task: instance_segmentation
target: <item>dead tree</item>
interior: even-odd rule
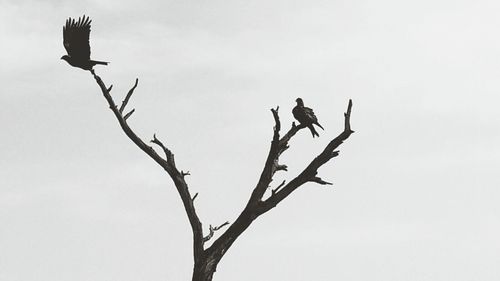
[[[185,178],[190,173],[177,169],[173,152],[154,135],[150,142],[156,145],[161,149],[163,156],[159,154],[149,145],[140,138],[129,126],[127,119],[134,113],[135,108],[125,113],[125,109],[132,95],[138,84],[138,79],[129,91],[120,106],[118,107],[110,94],[112,86],[107,87],[100,77],[91,71],[104,96],[122,129],[129,139],[166,171],[173,181],[182,201],[189,220],[193,235],[193,247],[194,265],[192,281],[211,281],[216,270],[218,263],[237,238],[260,216],[273,208],[299,187],[308,182],[313,182],[323,185],[332,184],[317,176],[320,167],[339,154],[335,149],[353,133],[350,126],[350,115],[353,101],[349,100],[347,111],[344,115],[344,130],[326,146],[322,152],[313,159],[301,173],[287,183],[284,181],[272,190],[269,195],[265,196],[276,172],[287,170],[287,166],[279,163],[279,156],[288,149],[290,139],[305,126],[293,124],[286,134],[280,137],[281,124],[278,113],[279,107],[271,110],[275,123],[273,136],[270,149],[261,175],[245,207],[233,223],[226,222],[218,226],[210,225],[208,234],[204,235],[201,221],[198,217],[193,203],[198,194],[192,195],[189,190]],[[205,247],[205,243],[213,237],[214,233],[226,225],[230,226],[209,247]]]

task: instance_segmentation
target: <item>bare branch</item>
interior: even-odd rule
[[[275,125],[273,131],[273,137],[268,155],[266,161],[265,165],[258,182],[252,193],[251,197],[247,205],[247,206],[256,204],[261,200],[271,181],[274,174],[277,170],[278,164],[278,158],[281,152],[280,145],[280,137],[279,133],[281,125],[278,112],[279,108],[278,106],[276,109],[271,109],[272,114],[275,121]],[[283,166],[280,167],[283,169]]]
[[[333,183],[327,182],[323,180],[319,177],[316,177],[318,176],[312,178],[308,181],[319,183],[317,184],[326,185],[333,185],[331,184]]]
[[[124,118],[126,121],[135,111],[135,109],[133,109],[125,115]]]
[[[289,148],[288,143],[293,136],[300,130],[306,127],[306,126],[302,124],[296,125],[293,121],[290,129],[280,140],[280,147],[282,150],[282,152]]]
[[[216,231],[220,230],[223,227],[229,224],[229,223],[227,220],[226,222],[220,225],[221,226],[213,227],[211,224],[209,227],[209,234],[203,238],[203,242],[206,242],[210,240],[213,236],[215,232]]]
[[[265,212],[274,207],[285,198],[300,186],[309,181],[327,185],[331,183],[325,181],[318,177],[316,177],[317,171],[320,167],[339,154],[335,149],[339,146],[354,132],[351,128],[350,123],[350,118],[352,106],[352,100],[349,100],[347,111],[344,115],[344,131],[342,132],[326,146],[324,150],[295,178],[286,185],[280,190],[267,199],[264,203],[264,206],[260,212]]]
[[[229,223],[227,220],[226,222],[217,227],[214,227],[214,231],[216,231],[229,224]]]
[[[166,159],[162,158],[153,148],[145,143],[129,126],[125,120],[132,114],[133,110],[123,117],[122,112],[136,87],[138,83],[138,79],[137,78],[134,87],[130,90],[122,104],[121,110],[119,110],[109,92],[110,89],[106,88],[105,84],[99,76],[95,74],[94,70],[90,70],[93,76],[100,88],[110,108],[117,119],[122,129],[129,139],[133,142],[144,152],[149,156],[167,172],[174,183],[183,203],[186,212],[193,232],[193,249],[195,261],[201,259],[204,251],[203,246],[203,236],[202,225],[196,213],[191,196],[189,192],[188,186],[183,177],[176,167],[173,153],[167,148],[154,136],[152,142],[160,146],[165,153]]]
[[[123,112],[129,100],[132,95],[138,84],[138,78],[136,78],[134,86],[130,89],[125,98],[122,102],[122,103],[119,110],[120,113],[124,113]]]
[[[329,183],[316,176],[318,168],[337,155],[339,151],[334,151],[342,142],[348,138],[353,131],[350,128],[350,115],[352,104],[350,100],[348,109],[345,115],[345,128],[343,132],[329,143],[322,153],[315,158],[299,175],[286,184],[285,180],[276,188],[271,190],[271,196],[263,201],[262,196],[269,186],[274,174],[278,169],[279,164],[278,160],[280,155],[289,147],[288,143],[293,136],[305,126],[293,123],[289,131],[280,139],[279,136],[280,123],[277,109],[272,109],[273,116],[275,120],[275,124],[273,138],[269,152],[262,172],[258,182],[247,204],[236,220],[229,227],[205,252],[216,264],[234,242],[251,224],[254,220],[264,213],[270,210],[300,186],[309,181],[327,185]]]
[[[166,147],[164,145],[156,136],[156,134],[154,134],[154,138],[150,142],[155,144],[161,147],[164,152],[165,153],[168,164],[173,165],[171,166],[175,167],[175,163],[173,158],[174,156],[172,152]]]
[[[348,104],[348,108],[346,113],[344,113],[345,121],[345,127],[344,131],[348,131],[350,134],[355,132],[352,129],[351,131],[350,122],[350,118],[352,106],[352,100],[350,99]]]
[[[111,92],[113,85],[110,85],[108,89],[106,90],[109,92]]]
[[[275,120],[274,134],[273,139],[276,138],[280,139],[279,138],[279,132],[281,128],[281,124],[279,119],[278,110],[279,112],[279,107],[278,105],[276,109],[271,109],[273,116]]]
[[[198,193],[191,197],[185,177],[189,172],[179,171],[175,164],[173,153],[154,134],[152,142],[160,147],[166,155],[164,160],[152,147],[147,145],[129,126],[126,121],[134,111],[134,109],[124,116],[122,114],[138,84],[137,78],[134,85],[128,92],[119,109],[110,94],[112,87],[107,88],[101,78],[91,69],[93,75],[117,120],[125,134],[144,152],[163,168],[167,172],[174,183],[182,201],[193,232],[193,247],[195,263],[194,280],[200,280],[196,276],[212,275],[219,261],[234,242],[251,224],[257,218],[274,207],[295,190],[307,182],[314,182],[324,185],[332,184],[317,176],[318,169],[340,153],[334,150],[344,142],[353,132],[350,125],[350,118],[352,106],[351,99],[344,117],[344,131],[331,141],[319,155],[311,161],[309,165],[297,176],[287,183],[284,179],[276,188],[271,190],[272,195],[263,201],[263,195],[269,187],[275,173],[281,170],[287,171],[287,166],[279,163],[279,156],[290,147],[288,143],[297,132],[306,126],[293,124],[286,134],[280,138],[281,125],[278,113],[279,107],[271,110],[275,123],[271,145],[263,170],[247,204],[236,220],[230,226],[228,221],[216,227],[210,225],[208,235],[204,237],[202,225],[196,213],[193,202],[197,198]],[[216,232],[228,224],[228,229],[205,250],[203,245],[212,238]]]
[[[281,189],[279,188],[281,188],[285,185],[286,181],[287,180],[283,180],[282,183],[279,184],[276,188],[271,190],[272,195],[273,195]]]
[[[189,171],[185,172],[181,170],[181,174],[183,177],[189,175],[191,175]]]
[[[287,171],[288,171],[287,168],[288,170],[288,166],[286,165],[276,164],[276,171],[282,171],[280,170]]]
[[[192,198],[191,200],[194,201],[198,195],[198,193],[196,193]]]

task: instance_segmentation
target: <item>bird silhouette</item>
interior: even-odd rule
[[[296,98],[297,105],[293,108],[292,112],[295,119],[302,125],[308,128],[311,132],[313,137],[318,136],[319,138],[319,135],[315,129],[313,125],[319,126],[323,131],[324,129],[319,123],[312,109],[304,106],[304,101],[300,98]]]
[[[61,56],[61,59],[65,60],[72,66],[87,70],[92,71],[93,67],[98,64],[107,66],[108,62],[96,61],[90,59],[90,46],[89,41],[91,22],[90,18],[84,15],[83,18],[79,18],[77,22],[75,19],[67,18],[66,23],[63,27],[63,43],[68,55]]]

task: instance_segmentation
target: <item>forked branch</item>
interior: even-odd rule
[[[344,130],[326,146],[324,150],[315,158],[311,162],[299,175],[292,180],[279,191],[271,195],[264,203],[263,212],[267,211],[275,206],[300,186],[307,182],[313,182],[324,185],[331,185],[331,183],[324,180],[317,176],[318,170],[320,167],[339,154],[335,149],[341,145],[354,131],[351,130],[350,119],[352,107],[352,100],[349,100],[347,110],[344,114]]]
[[[119,110],[120,113],[124,113],[123,112],[129,100],[132,95],[138,84],[138,78],[136,78],[134,86],[130,89],[122,103]]]
[[[206,242],[210,240],[213,236],[215,232],[216,231],[220,230],[220,229],[229,224],[229,223],[227,220],[226,222],[218,226],[213,227],[211,224],[209,227],[209,234],[203,238],[203,242]]]
[[[156,134],[153,135],[153,140],[149,141],[157,145],[164,151],[167,162],[171,167],[175,167],[174,155],[173,154],[156,136]]]
[[[280,155],[289,148],[289,142],[294,135],[306,126],[293,124],[284,136],[280,138],[280,133],[281,125],[278,113],[278,108],[271,109],[275,123],[271,145],[264,167],[258,182],[254,189],[246,206],[235,221],[206,251],[210,259],[216,264],[236,240],[251,224],[256,219],[261,215],[274,207],[295,190],[307,182],[314,182],[323,185],[330,185],[331,183],[324,180],[317,176],[317,170],[323,165],[338,154],[337,147],[353,133],[350,126],[350,117],[352,105],[352,101],[350,99],[347,110],[345,114],[345,130],[329,143],[326,147],[301,173],[286,184],[284,181],[274,189],[271,190],[271,194],[265,201],[263,197],[271,182],[275,173],[280,170],[285,170],[282,165],[278,164]]]
[[[124,116],[122,114],[132,95],[138,84],[137,78],[134,85],[128,92],[119,109],[117,107],[110,93],[111,87],[107,88],[105,84],[100,77],[91,71],[93,76],[100,88],[110,108],[114,114],[127,137],[166,171],[172,179],[181,198],[193,232],[193,248],[195,261],[199,259],[203,256],[203,239],[202,224],[197,215],[193,202],[194,198],[190,194],[187,183],[184,179],[185,174],[182,174],[176,167],[173,153],[154,135],[151,142],[159,146],[165,154],[165,158],[161,157],[153,148],[145,143],[129,126],[126,119],[135,111],[134,109]]]
[[[194,268],[193,275],[193,281],[211,281],[219,261],[235,241],[251,224],[257,218],[274,207],[299,187],[308,182],[312,182],[324,185],[332,185],[317,175],[319,168],[333,158],[337,156],[339,152],[334,150],[353,133],[350,124],[352,103],[350,99],[344,118],[344,131],[331,141],[320,154],[313,159],[305,169],[294,178],[288,182],[284,180],[275,188],[271,190],[269,197],[264,200],[264,195],[269,188],[276,171],[287,171],[287,166],[279,163],[279,158],[289,147],[289,142],[295,134],[306,126],[292,123],[291,128],[280,138],[281,123],[278,112],[279,108],[271,109],[275,123],[271,144],[268,155],[259,179],[245,207],[236,220],[231,225],[227,222],[215,227],[210,224],[208,236],[204,236],[201,222],[198,217],[194,205],[194,201],[199,194],[191,195],[184,177],[190,172],[179,171],[175,164],[174,155],[170,149],[154,134],[151,142],[161,148],[165,156],[160,156],[152,147],[148,145],[129,127],[127,120],[136,109],[133,109],[123,116],[125,109],[138,84],[138,79],[136,79],[134,86],[129,90],[120,107],[117,107],[110,93],[112,86],[107,88],[101,78],[91,71],[111,109],[127,137],[167,172],[174,183],[182,201],[192,229],[193,235]],[[230,226],[206,250],[204,244],[214,237],[215,232],[227,225]]]

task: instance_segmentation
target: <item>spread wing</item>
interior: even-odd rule
[[[90,26],[91,20],[84,15],[83,18],[79,18],[78,21],[70,18],[66,20],[66,24],[63,27],[63,43],[66,50],[69,56],[75,59],[80,60],[90,60],[90,43],[89,45]]]

